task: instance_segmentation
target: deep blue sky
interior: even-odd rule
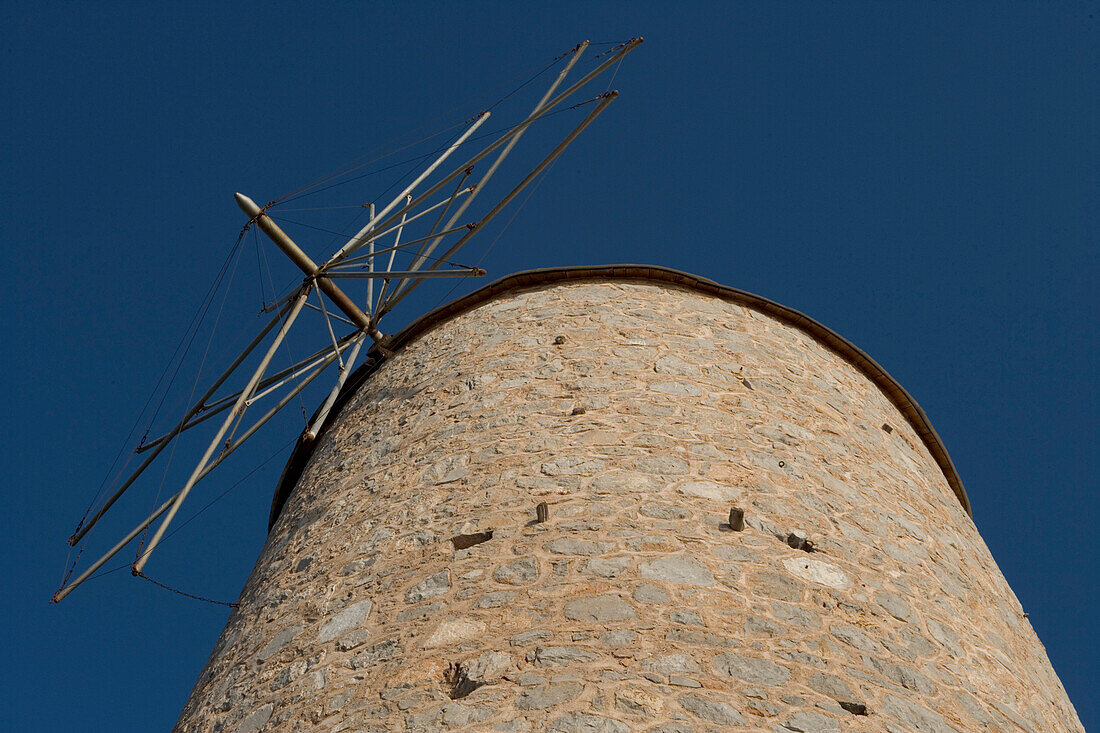
[[[225,609],[175,596],[121,571],[89,583],[60,605],[47,604],[65,564],[65,540],[98,485],[244,221],[231,196],[238,189],[264,203],[455,108],[477,111],[473,98],[537,69],[577,42],[648,38],[620,67],[613,85],[623,94],[553,169],[483,262],[493,277],[529,267],[610,262],[654,263],[691,271],[795,307],[842,333],[884,365],[923,405],[950,451],[973,501],[975,522],[1021,601],[1087,727],[1099,727],[1096,538],[1100,503],[1095,476],[1097,211],[1100,177],[1096,3],[784,4],[558,3],[288,4],[8,4],[1,6],[0,235],[5,291],[3,378],[9,390],[4,458],[5,654],[0,680],[10,730],[158,730],[171,726],[226,618]],[[269,499],[282,454],[163,546],[147,569],[156,578],[214,598],[234,599],[263,541]],[[261,436],[254,457],[196,490],[188,510],[201,507],[300,430],[300,422]],[[135,491],[84,560],[142,515],[157,493],[157,478]],[[235,282],[253,314],[260,298],[254,250],[247,250]],[[447,290],[437,286],[393,320],[390,329],[437,301]],[[332,240],[301,228],[292,232],[320,256]],[[315,198],[319,206],[373,195],[339,191]],[[477,240],[461,261],[477,261],[491,239]],[[233,332],[255,326],[246,318],[228,324]]]

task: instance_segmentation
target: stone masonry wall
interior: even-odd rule
[[[396,355],[361,387],[322,439],[280,517],[176,728],[180,731],[512,731],[684,733],[688,731],[1082,731],[1081,724],[1015,597],[924,444],[891,402],[853,366],[799,330],[738,304],[677,287],[633,282],[586,282],[508,293],[431,330]],[[735,505],[746,513],[743,532],[726,525]],[[539,502],[548,504],[548,521],[535,522]]]

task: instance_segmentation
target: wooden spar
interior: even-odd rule
[[[367,285],[366,314],[369,320],[373,309],[373,279],[368,279]],[[371,238],[369,242],[369,268],[372,273],[375,269],[374,257],[375,251],[375,239]],[[369,203],[369,219],[373,221],[375,218],[375,207],[374,203]]]
[[[103,505],[89,521],[75,531],[68,541],[69,546],[73,546],[82,539],[165,448],[172,439],[187,429],[189,421],[201,411],[205,402],[235,370],[270,331],[279,323],[292,306],[288,302],[279,311],[251,342],[237,358],[181,419],[169,434],[164,437],[156,448]]]
[[[473,124],[439,157],[385,207],[376,216],[372,215],[370,221],[337,252],[329,261],[331,263],[343,258],[347,254],[362,246],[361,238],[376,227],[381,219],[391,212],[393,208],[423,181],[477,130],[490,116],[490,111],[483,111],[477,117]]]
[[[588,45],[588,41],[584,41],[575,48],[570,59],[530,113],[522,125],[517,128],[508,142],[475,186],[473,191],[459,206],[444,226],[445,230],[452,228],[464,212],[473,202],[475,198],[519,141],[526,130],[526,126],[536,119],[558,87],[562,83],[579,59]],[[413,261],[409,269],[413,271],[417,271],[443,239],[442,235],[438,235],[430,244],[426,245]],[[396,296],[400,292],[396,287],[390,297]],[[379,305],[378,311],[382,310],[386,304]],[[377,323],[377,314],[374,319]],[[400,289],[405,290],[407,286]]]
[[[194,485],[231,425],[243,412],[246,401],[254,391],[258,382],[262,379],[271,360],[302,309],[309,295],[311,287],[307,285],[302,288],[295,302],[265,355],[254,373],[239,396],[230,414],[223,423],[198,464],[181,490],[156,531],[149,545],[134,564],[132,569],[135,574],[141,572],[146,563]]]
[[[451,246],[449,250],[426,270],[406,274],[403,288],[395,291],[388,300],[377,308],[373,317],[376,321],[388,312],[426,278],[444,271],[435,269],[464,245],[467,240],[475,234],[477,230],[487,223],[558,157],[571,143],[618,95],[618,91],[611,91],[602,95],[601,101],[571,133],[565,138],[506,196],[484,216],[477,226]],[[418,262],[414,262],[411,269],[415,269]]]
[[[239,192],[234,196],[240,208],[306,276],[305,282],[262,312],[278,311],[276,316],[168,433],[135,449],[150,454],[86,524],[83,520],[68,543],[78,543],[155,459],[179,434],[221,414],[221,426],[182,488],[81,575],[58,591],[53,600],[58,601],[87,579],[137,535],[161,519],[149,545],[137,557],[131,569],[139,575],[193,487],[256,432],[333,363],[340,363],[339,376],[319,411],[307,425],[304,436],[307,441],[320,433],[368,335],[377,343],[387,339],[378,329],[378,321],[426,279],[485,276],[485,271],[477,267],[444,268],[446,261],[536,178],[607,105],[616,93],[599,94],[597,108],[502,200],[477,222],[461,225],[457,223],[531,125],[548,114],[580,88],[618,62],[643,41],[638,37],[618,46],[594,69],[563,91],[558,91],[588,45],[585,41],[572,48],[571,57],[527,117],[440,180],[429,185],[428,178],[490,118],[485,110],[468,122],[466,130],[405,188],[377,211],[369,203],[369,222],[321,266],[305,253],[255,201]],[[309,357],[274,374],[266,375],[272,358],[303,307],[321,312],[332,344]],[[278,327],[275,339],[243,389],[206,404],[264,338]],[[238,438],[221,441],[248,407],[292,382],[298,383]],[[402,243],[403,228],[435,210],[440,212],[427,235]],[[337,285],[339,278],[366,279],[366,303],[357,304]],[[409,248],[412,258],[407,270],[393,270],[396,252]],[[466,185],[475,165],[487,157],[489,165],[476,184]],[[451,196],[430,205],[431,199],[454,179],[459,179]],[[334,317],[356,329],[338,340],[332,322]],[[314,287],[338,309],[333,312],[322,297],[318,308],[307,301]],[[444,239],[453,233],[459,237],[440,258],[432,254],[445,248]],[[395,233],[391,246],[382,246],[381,237]],[[414,190],[422,184],[428,189],[414,197]],[[352,255],[362,248],[367,254]]]
[[[236,193],[235,198],[239,206],[276,245],[308,276],[314,278],[319,289],[359,328],[369,333],[374,340],[381,340],[382,334],[370,326],[370,320],[340,288],[328,278],[320,274],[317,264],[303,251],[290,238],[251,198],[240,193]]]
[[[416,277],[417,278],[447,278],[476,276],[481,277],[487,274],[486,270],[479,268],[462,266],[466,269],[452,270],[437,270],[377,271],[373,272],[363,271],[328,271],[328,276],[334,278],[357,279],[383,279]]]

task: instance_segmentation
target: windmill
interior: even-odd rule
[[[463,131],[385,205],[365,204],[369,220],[326,260],[318,264],[275,221],[272,214],[289,196],[262,206],[240,192],[234,198],[248,219],[241,236],[253,227],[263,232],[304,274],[302,281],[268,307],[270,317],[248,344],[166,432],[134,448],[141,461],[92,512],[88,511],[67,542],[71,547],[82,543],[113,506],[184,433],[195,431],[214,418],[222,418],[183,485],[97,559],[71,580],[72,566],[51,601],[61,601],[159,520],[159,524],[130,567],[139,576],[193,489],[317,379],[336,365],[336,379],[319,409],[308,422],[300,439],[311,442],[319,433],[369,338],[368,358],[385,359],[389,337],[380,329],[381,320],[427,280],[478,277],[487,274],[479,267],[454,265],[452,257],[548,168],[618,95],[610,89],[578,104],[562,107],[576,92],[616,65],[644,39],[634,38],[598,55],[599,65],[559,92],[590,43],[584,41],[560,57],[566,63],[527,116],[443,175],[459,148],[469,149],[492,112],[482,111],[467,122]],[[580,122],[492,207],[470,222],[467,213],[531,125],[557,111],[589,105],[593,105]],[[283,369],[272,371],[272,360],[306,308],[320,312],[328,345]],[[358,301],[347,292],[345,281],[366,280],[366,297]],[[242,365],[259,354],[259,363],[249,373]],[[262,415],[248,424],[243,419],[266,407]],[[405,236],[418,227],[423,231],[415,237]]]

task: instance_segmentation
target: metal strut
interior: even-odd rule
[[[308,422],[302,438],[312,441],[321,432],[356,362],[368,335],[385,354],[385,337],[378,329],[379,321],[426,279],[485,276],[483,268],[457,265],[457,269],[445,269],[453,255],[555,161],[572,142],[617,97],[614,91],[599,95],[596,107],[533,169],[478,221],[467,224],[458,223],[530,126],[545,117],[586,84],[616,64],[644,40],[637,37],[598,57],[600,64],[562,91],[557,91],[589,45],[586,40],[567,52],[571,57],[525,118],[449,173],[429,185],[425,182],[491,117],[487,110],[476,116],[464,132],[379,211],[369,203],[369,221],[322,265],[315,262],[250,197],[237,192],[234,199],[249,219],[246,229],[254,223],[306,275],[302,285],[264,311],[278,311],[241,353],[168,432],[136,450],[149,455],[86,523],[68,539],[72,546],[81,540],[168,445],[185,431],[228,411],[205,451],[182,487],[76,578],[54,593],[53,602],[63,599],[160,518],[160,525],[130,569],[139,576],[192,489],[335,362],[339,366],[338,376],[317,413]],[[307,358],[269,375],[265,372],[304,307],[322,314],[330,344]],[[277,326],[275,336],[243,388],[209,402],[214,395]],[[297,382],[238,437],[232,438],[250,405],[293,382]],[[367,279],[366,302],[362,308],[339,287],[338,279]],[[427,235],[402,242],[402,232],[422,216],[438,211]],[[331,320],[345,320],[327,307],[322,293],[356,330],[338,339]],[[411,259],[407,269],[393,270],[397,250],[409,251]],[[467,184],[477,164],[496,153],[475,184]],[[440,257],[434,254],[451,234],[458,237]],[[321,301],[318,308],[307,301],[315,288]],[[379,247],[381,237],[393,234],[392,245]],[[450,193],[434,198],[457,178]],[[427,190],[413,194],[422,183]],[[367,253],[351,256],[365,246]],[[382,279],[381,287],[374,288],[375,279]]]
[[[204,468],[233,422],[244,412],[245,402],[255,389],[257,384],[261,380],[266,369],[303,307],[312,288],[307,285],[302,288],[281,328],[245,388],[240,394],[234,406],[180,492],[156,531],[148,547],[135,563],[132,570],[140,572],[159,543],[168,527],[191,490],[200,478]]]

